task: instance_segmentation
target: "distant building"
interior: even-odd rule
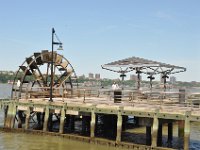
[[[94,74],[93,73],[89,73],[88,78],[90,79],[94,79]]]
[[[100,79],[100,74],[95,74],[95,79],[98,80]]]
[[[176,77],[172,76],[170,77],[170,81],[172,84],[176,83]]]
[[[84,79],[85,79],[85,75],[84,74],[80,76],[78,77]]]

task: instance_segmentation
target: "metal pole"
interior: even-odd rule
[[[52,102],[53,101],[52,96],[53,98],[53,51],[54,39],[54,35],[55,31],[53,27],[52,29],[52,46],[51,59],[51,76],[50,89],[50,100],[48,101]]]
[[[138,71],[137,76],[138,82],[137,80],[138,83],[137,88],[139,91],[140,87],[140,73]]]

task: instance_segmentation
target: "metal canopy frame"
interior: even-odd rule
[[[135,70],[137,75],[138,75],[138,90],[140,87],[140,74],[143,73],[149,75],[148,77],[150,80],[150,84],[152,89],[152,80],[154,79],[153,75],[160,74],[162,74],[162,76],[164,80],[164,87],[166,90],[166,78],[168,78],[168,75],[178,73],[187,71],[186,70],[186,68],[173,65],[155,61],[150,60],[142,58],[136,57],[132,57],[128,58],[116,61],[102,65],[102,69],[104,69],[118,73],[120,73],[123,78],[121,79],[124,80],[124,75],[127,73]]]

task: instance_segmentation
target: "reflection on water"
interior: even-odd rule
[[[11,90],[12,86],[11,84],[1,84],[0,82],[0,98],[9,98],[11,94]]]
[[[66,139],[61,137],[49,136],[42,136],[30,134],[18,133],[14,133],[0,132],[0,150],[32,150],[67,150],[65,149],[72,150],[79,150],[77,149],[86,150],[122,150],[119,148],[117,148],[105,146],[86,143]],[[200,123],[195,122],[191,123],[190,145],[190,149],[193,150],[199,150],[200,148]],[[11,90],[11,85],[7,84],[0,84],[0,98],[7,98],[10,96]],[[173,124],[173,135],[174,137],[173,146],[178,147],[183,144],[183,141],[178,140],[178,129],[177,124]],[[126,131],[135,134],[133,135],[138,135],[143,134],[144,136],[145,130],[144,126],[139,128]],[[163,145],[166,145],[167,137],[167,126],[163,126]],[[144,139],[140,136],[134,136],[135,140],[135,141],[140,140],[138,143],[143,143],[145,138]],[[0,114],[0,127],[4,126],[3,125],[3,112],[1,109]],[[142,142],[141,141],[141,139],[143,139]],[[128,138],[128,135],[127,137],[124,138]]]
[[[3,150],[67,150],[65,149],[72,150],[80,150],[78,149],[85,150],[112,150],[116,149],[116,148],[99,145],[95,145],[81,142],[77,141],[70,140],[59,137],[51,136],[44,136],[29,134],[18,133],[14,133],[0,132],[0,149]]]

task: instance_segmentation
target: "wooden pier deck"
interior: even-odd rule
[[[96,143],[106,143],[109,145],[120,147],[124,147],[132,149],[171,149],[169,148],[163,147],[159,143],[160,137],[162,142],[162,131],[160,134],[160,126],[162,130],[162,123],[168,123],[168,140],[173,140],[173,136],[171,124],[175,122],[179,122],[179,127],[180,135],[184,140],[184,150],[189,149],[190,125],[191,122],[200,122],[200,110],[199,105],[193,105],[189,103],[180,103],[175,99],[134,99],[128,98],[117,103],[111,98],[108,96],[106,97],[81,97],[65,98],[61,97],[57,98],[53,98],[53,102],[49,102],[49,98],[29,98],[10,100],[12,99],[5,99],[0,101],[1,108],[7,108],[7,112],[5,116],[4,128],[7,129],[17,130],[19,127],[19,131],[38,133],[47,134],[58,135],[69,138],[73,139],[77,139],[89,142]],[[140,145],[132,143],[129,143],[122,141],[123,116],[132,116],[139,119],[139,124],[146,126],[146,135],[147,145]],[[109,115],[113,115],[117,117],[116,126],[116,133],[115,140],[111,140],[100,138],[95,136],[95,129],[97,126],[97,114]],[[64,133],[64,128],[66,121],[66,115],[73,116],[89,116],[89,125],[90,127],[89,136],[82,136]],[[32,113],[44,113],[43,123],[42,130],[35,130],[30,127],[30,121]],[[59,117],[59,128],[58,132],[52,132],[49,128],[49,118],[51,114],[57,114]],[[20,120],[18,112],[22,111],[26,114],[24,125]],[[16,120],[18,120],[18,127],[16,127]]]

